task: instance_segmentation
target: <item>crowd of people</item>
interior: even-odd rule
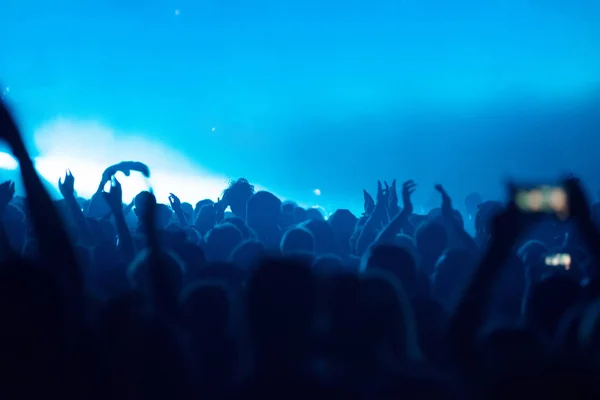
[[[438,184],[439,206],[425,215],[416,214],[411,199],[416,182],[378,184],[375,198],[364,192],[364,213],[358,216],[341,208],[325,219],[319,210],[302,208],[264,191],[257,191],[245,178],[232,182],[219,201],[203,200],[194,205],[181,202],[173,193],[168,204],[158,204],[150,191],[140,193],[130,205],[123,204],[117,172],[151,174],[143,163],[124,162],[107,168],[92,199],[78,198],[76,177],[69,170],[58,185],[64,200],[53,202],[38,175],[16,123],[4,104],[0,111],[0,135],[18,161],[27,196],[15,196],[14,182],[0,184],[1,247],[0,282],[0,397],[8,399],[41,396],[84,399],[163,399],[308,398],[325,395],[334,398],[492,399],[497,398],[600,398],[596,375],[600,369],[600,235],[582,183],[572,177],[564,182],[568,203],[568,218],[559,219],[550,214],[523,213],[511,202],[482,201],[475,193],[466,199],[467,214],[457,212],[446,190]],[[568,255],[568,263],[545,262],[553,254]]]

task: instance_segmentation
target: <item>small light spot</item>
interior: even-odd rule
[[[216,131],[216,128],[214,127],[212,127],[211,131],[214,132]]]
[[[320,189],[316,189],[312,192],[317,196],[320,196],[321,194],[321,193]]]
[[[179,9],[175,9],[175,12],[174,12],[176,16],[179,16],[180,14],[180,10]]]
[[[10,93],[10,86],[7,86],[5,89],[6,94],[7,93]]]

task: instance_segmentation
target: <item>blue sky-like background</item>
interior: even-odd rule
[[[545,179],[570,169],[589,176],[597,165],[590,145],[600,142],[594,110],[600,103],[600,2],[593,0],[493,0],[301,1],[269,0],[243,1],[82,1],[0,0],[0,77],[39,156],[66,157],[73,146],[69,161],[84,152],[81,141],[103,153],[147,161],[141,151],[153,147],[153,158],[163,150],[173,164],[157,163],[177,175],[179,159],[190,175],[195,167],[204,174],[225,177],[244,176],[282,195],[308,203],[355,208],[360,205],[362,187],[373,190],[375,179],[416,179],[428,187],[441,180],[462,197],[472,188],[492,197],[501,194],[500,181],[506,175],[522,175],[524,179]],[[97,144],[94,139],[105,134],[113,139]],[[324,194],[317,200],[311,192],[318,187]]]

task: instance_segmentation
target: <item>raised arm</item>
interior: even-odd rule
[[[117,240],[117,246],[121,253],[125,262],[128,263],[132,261],[135,255],[133,241],[128,227],[125,220],[122,202],[122,187],[115,177],[111,177],[111,187],[110,192],[103,192],[104,197],[111,210],[113,216],[118,237]]]
[[[94,238],[86,219],[76,198],[74,184],[75,186],[75,178],[70,170],[66,170],[64,179],[59,179],[58,184],[58,188],[68,207],[71,216],[76,224],[79,235],[84,242],[89,245],[94,243]]]
[[[0,106],[0,135],[9,145],[13,154],[19,163],[21,175],[27,196],[27,202],[32,223],[37,236],[40,253],[42,261],[52,266],[61,279],[60,280],[69,290],[74,291],[79,295],[83,295],[83,281],[81,272],[77,263],[75,253],[64,226],[57,211],[36,170],[33,162],[26,148],[20,132],[12,116],[3,103]]]
[[[447,230],[449,231],[449,236],[454,245],[458,247],[462,247],[475,255],[479,252],[479,248],[472,237],[467,233],[454,216],[454,212],[451,199],[443,186],[438,184],[434,187],[442,197],[442,217]]]
[[[402,191],[403,207],[402,211],[394,217],[386,227],[380,234],[376,241],[377,244],[386,243],[392,243],[397,235],[400,234],[403,228],[408,221],[414,210],[411,197],[416,189],[416,184],[414,181],[410,180],[403,183]],[[395,179],[392,185],[393,192],[395,190]]]
[[[181,207],[181,202],[179,198],[175,195],[172,193],[170,193],[169,200],[171,207],[177,218],[179,222],[180,226],[185,227],[189,225],[188,221],[186,220],[185,215]]]
[[[528,219],[519,213],[515,206],[511,203],[506,210],[495,218],[492,225],[492,234],[490,244],[482,258],[455,311],[451,318],[448,331],[448,347],[452,352],[452,359],[464,368],[471,369],[477,367],[476,334],[483,324],[491,296],[493,284],[502,268],[510,256],[511,249],[517,242],[529,225]]]
[[[400,213],[400,209],[398,203],[399,199],[398,199],[396,183],[396,179],[393,179],[391,187],[388,187],[387,182],[385,182],[386,188],[388,191],[388,213],[390,218],[392,219]]]
[[[375,234],[380,227],[388,223],[389,219],[387,207],[388,203],[387,194],[383,190],[381,182],[378,180],[377,199],[373,211],[362,230],[357,241],[356,249],[358,254],[362,254],[371,244],[373,241],[375,236],[371,236],[371,234]]]

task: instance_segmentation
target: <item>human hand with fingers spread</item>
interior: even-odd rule
[[[412,195],[416,190],[416,184],[412,179],[403,183],[402,190],[403,212],[409,215],[414,214],[414,206],[412,202]]]
[[[387,214],[388,200],[388,193],[382,185],[381,181],[377,181],[377,191],[375,207],[373,214],[382,215]]]
[[[411,197],[416,189],[416,185],[412,179],[403,183],[402,188],[402,198],[404,207],[402,211],[395,214],[389,223],[380,233],[376,241],[378,244],[387,243],[389,244],[394,243],[395,237],[403,231],[401,230],[408,228],[407,224],[410,224],[409,219],[414,210]],[[394,181],[389,189],[391,191],[395,191],[396,182]]]
[[[61,194],[65,199],[69,198],[74,198],[75,194],[74,185],[75,179],[69,168],[68,170],[67,168],[64,179],[59,178],[58,183],[58,187]]]
[[[438,184],[436,185],[435,186],[435,190],[441,195],[442,199],[442,213],[448,216],[452,216],[452,201],[450,197],[442,185]]]

